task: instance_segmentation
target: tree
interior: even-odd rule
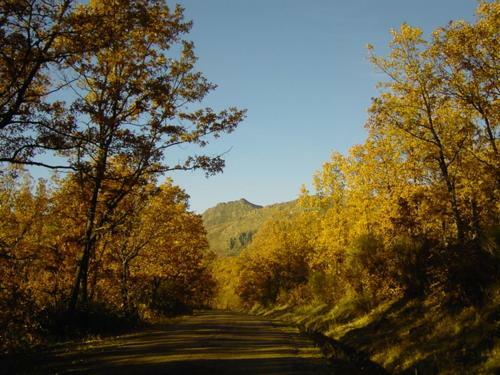
[[[122,219],[116,222],[113,229],[104,237],[103,252],[111,252],[110,257],[117,260],[119,264],[121,293],[123,310],[128,313],[131,309],[129,288],[130,278],[130,265],[139,257],[146,246],[154,241],[159,231],[159,227],[165,223],[159,220],[145,220],[145,212],[151,204],[152,195],[158,190],[155,185],[150,184],[143,187],[139,187],[140,191],[135,191],[128,195],[121,203],[117,210]],[[97,270],[94,270],[94,278],[97,279]],[[170,207],[164,207],[165,211]]]
[[[436,73],[436,67],[428,52],[427,43],[422,37],[422,30],[403,24],[399,32],[393,31],[392,49],[388,58],[371,56],[372,62],[390,77],[390,81],[384,84],[388,90],[375,99],[370,110],[372,115],[369,126],[380,128],[379,132],[399,132],[399,137],[404,143],[404,154],[408,157],[426,164],[424,171],[433,179],[440,180],[447,190],[447,197],[453,216],[458,242],[464,243],[467,232],[466,223],[460,206],[457,180],[459,165],[467,144],[473,141],[473,131],[467,114],[456,109],[449,97],[442,95],[442,81]]]
[[[103,41],[104,47],[95,52],[80,54],[67,62],[78,80],[74,90],[79,96],[71,107],[74,126],[68,134],[68,141],[74,143],[67,154],[71,166],[76,170],[81,186],[86,186],[90,192],[81,256],[69,306],[70,311],[74,310],[79,299],[84,305],[87,300],[88,266],[98,239],[119,203],[138,185],[142,184],[151,175],[176,170],[204,169],[209,175],[223,170],[224,162],[220,156],[194,155],[172,165],[167,165],[164,158],[165,152],[181,144],[193,144],[203,147],[208,143],[208,136],[216,137],[231,132],[244,117],[244,111],[233,108],[216,113],[212,109],[190,110],[193,104],[201,101],[215,86],[194,70],[196,60],[191,43],[181,39],[189,30],[192,23],[184,21],[182,7],[171,9],[161,0],[107,0],[90,2],[76,8],[75,14],[91,21],[98,20],[100,26],[95,35],[85,34],[89,26],[85,23],[75,26],[75,32]],[[119,158],[121,163],[127,166],[127,173],[116,174],[109,164],[113,158]],[[178,58],[166,55],[175,45],[180,51]],[[106,191],[105,186],[108,181],[114,181],[115,187]]]
[[[208,266],[212,256],[208,251],[208,242],[201,217],[188,211],[188,196],[184,191],[167,180],[150,200],[141,216],[142,230],[137,230],[132,238],[144,238],[142,247],[135,262],[130,265],[130,274],[138,280],[143,290],[147,290],[147,298],[150,305],[161,309],[175,307],[170,305],[180,304],[184,306],[199,306],[207,303],[213,293],[214,285]],[[145,231],[150,233],[144,236]]]
[[[2,333],[2,338],[0,346],[2,350],[22,343],[33,344],[38,339],[30,334],[37,327],[36,314],[40,311],[40,307],[52,302],[50,272],[50,268],[54,261],[50,249],[45,223],[46,218],[50,211],[49,193],[46,184],[40,180],[35,190],[32,181],[25,173],[21,185],[9,175],[5,175],[0,178],[0,309],[0,325]]]
[[[51,93],[60,89],[60,82],[55,82],[53,72],[62,68],[63,61],[80,49],[79,43],[60,43],[64,39],[68,40],[72,33],[69,25],[72,12],[73,0],[5,0],[0,3],[0,44],[2,48],[0,55],[0,162],[40,165],[51,168],[58,167],[34,158],[41,151],[66,149],[68,145],[61,140],[60,134],[71,120],[65,116],[63,103],[47,99]]]
[[[470,112],[469,119],[474,132],[474,142],[465,145],[470,165],[467,169],[467,181],[483,180],[484,184],[471,183],[467,187],[471,211],[471,225],[477,239],[483,236],[484,224],[494,218],[485,218],[484,214],[494,208],[500,186],[499,123],[499,102],[500,88],[498,84],[498,57],[499,43],[498,32],[500,25],[500,2],[482,2],[477,9],[478,22],[470,24],[464,21],[455,21],[443,28],[438,29],[433,35],[433,42],[430,49],[430,53],[436,63],[438,75],[443,82],[444,94],[453,99],[459,107]]]
[[[278,216],[264,223],[251,242],[240,255],[240,266],[239,281],[236,291],[243,302],[248,305],[257,302],[264,304],[275,303],[281,292],[288,292],[294,288],[306,282],[309,272],[309,262],[312,251],[310,244],[311,231],[313,227],[306,225],[310,223],[302,221],[303,217],[299,215],[288,217],[284,215],[282,217]]]
[[[488,3],[483,1],[477,9],[478,21],[474,24],[470,24],[464,21],[453,21],[448,26],[435,31],[431,51],[439,69],[440,76],[445,82],[445,93],[457,99],[465,106],[470,108],[478,114],[474,122],[480,136],[479,147],[486,143],[486,159],[480,156],[485,152],[481,150],[469,150],[474,152],[480,162],[486,163],[499,174],[500,162],[497,143],[499,138],[498,131],[499,118],[498,97],[500,93],[500,89],[497,78],[498,72],[498,53],[499,47],[498,32],[500,25],[500,4],[496,2]]]

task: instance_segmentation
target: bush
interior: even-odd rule
[[[308,283],[310,287],[313,294],[317,299],[324,300],[327,295],[329,294],[330,286],[327,279],[327,276],[324,271],[316,271],[311,274],[309,278]]]
[[[139,325],[140,322],[138,314],[134,311],[128,313],[112,308],[107,304],[103,302],[91,302],[86,307],[75,311],[72,315],[68,315],[66,303],[44,309],[39,315],[39,319],[41,327],[46,334],[56,339],[93,335],[110,335],[120,333],[128,330]]]
[[[279,264],[269,261],[263,261],[259,259],[252,259],[242,265],[242,269],[240,273],[238,286],[236,292],[246,306],[252,306],[255,302],[265,306],[275,302],[280,292],[279,283],[277,279],[279,273],[277,272]]]
[[[35,346],[43,342],[44,333],[39,320],[39,311],[37,306],[29,300],[25,300],[7,308],[3,302],[2,305],[0,319],[0,352],[10,352],[22,350]]]
[[[329,304],[335,303],[346,295],[350,287],[346,280],[346,276],[341,274],[346,272],[344,268],[341,272],[335,274],[331,272],[321,271],[316,271],[311,274],[308,281],[308,284],[311,290],[313,297],[317,300]]]
[[[370,233],[359,236],[348,253],[348,262],[347,277],[351,286],[357,294],[368,294],[376,301],[392,295],[400,289],[396,280],[390,271],[393,267],[393,260],[389,253],[385,248],[383,242],[373,234]]]
[[[499,279],[500,275],[499,259],[495,256],[479,247],[477,242],[472,242],[464,246],[452,246],[444,248],[436,248],[433,252],[432,262],[429,266],[429,273],[432,280],[431,289],[433,293],[439,292],[444,303],[451,308],[458,306],[481,306],[484,302],[487,290],[493,283]]]
[[[307,284],[300,284],[295,287],[289,290],[281,290],[276,300],[277,303],[281,305],[298,306],[311,301],[312,297],[312,292],[310,286]]]
[[[389,261],[391,275],[399,286],[403,289],[404,293],[409,297],[417,297],[422,296],[427,285],[427,266],[426,262],[429,256],[430,250],[432,247],[431,243],[413,238],[402,236],[394,240],[388,251],[388,256],[392,259]]]
[[[179,294],[179,286],[173,281],[166,280],[161,282],[155,292],[150,302],[150,308],[164,315],[171,316],[192,313],[192,307],[187,304],[181,297]]]

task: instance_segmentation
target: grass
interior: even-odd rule
[[[332,307],[318,302],[295,306],[284,304],[270,308],[254,307],[254,313],[298,324],[309,330],[320,332],[341,344],[365,354],[374,362],[382,366],[391,373],[410,374],[492,374],[500,372],[500,286],[491,288],[489,301],[481,308],[468,307],[451,311],[443,307],[435,296],[424,299],[397,299],[385,301],[368,309],[364,303],[351,298],[344,299]]]

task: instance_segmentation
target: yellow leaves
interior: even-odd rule
[[[405,262],[414,262],[422,238],[445,247],[454,242],[480,238],[481,229],[498,225],[498,195],[498,169],[485,167],[496,165],[494,141],[489,133],[497,124],[491,110],[498,102],[489,82],[498,82],[495,58],[488,58],[488,52],[497,50],[498,31],[481,24],[498,24],[498,11],[495,17],[490,7],[498,7],[498,3],[480,6],[481,19],[474,26],[460,21],[435,32],[431,44],[423,39],[422,30],[403,24],[399,30],[392,32],[391,53],[386,57],[373,56],[373,46],[367,45],[372,62],[388,75],[388,82],[381,85],[386,90],[373,100],[367,125],[370,134],[363,144],[353,146],[345,156],[335,151],[313,178],[314,192],[301,188],[300,205],[303,211],[288,218],[275,218],[259,229],[252,243],[242,255],[239,293],[244,302],[274,303],[280,292],[303,288],[303,279],[292,279],[291,272],[298,273],[325,272],[335,277],[337,284],[381,294],[400,293],[405,281],[389,273],[401,274],[407,271],[398,268]],[[391,286],[386,290],[380,287],[382,282]],[[354,281],[352,275],[358,275],[360,279]]]
[[[166,64],[168,60],[167,59],[164,55],[161,55],[157,57],[156,62],[158,65],[162,66]]]
[[[142,251],[137,261],[143,265],[135,271],[143,275],[153,275],[158,272],[165,276],[174,274],[180,270],[186,272],[195,271],[199,266],[199,261],[204,258],[204,253],[208,246],[201,220],[199,216],[187,211],[187,194],[168,180],[160,186],[159,190],[141,215],[142,224],[135,235],[144,236],[145,233],[149,241]]]
[[[423,33],[422,29],[416,27],[412,27],[405,23],[403,23],[400,27],[399,31],[395,30],[396,29],[391,29],[391,33],[393,37],[391,44],[393,47],[400,46],[409,46],[413,44],[417,44],[425,41],[421,38]]]
[[[480,22],[485,19],[491,19],[496,22],[500,22],[500,3],[497,1],[489,2],[485,1],[481,1],[476,9],[476,13],[480,19],[479,23]],[[498,28],[494,31],[498,32]]]

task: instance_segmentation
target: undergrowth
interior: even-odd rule
[[[319,301],[306,304],[279,304],[267,307],[256,305],[251,309],[253,313],[286,321],[302,326],[305,330],[319,332],[350,348],[354,348],[368,357],[391,373],[404,374],[492,374],[500,372],[500,285],[496,284],[487,290],[486,297],[487,301],[481,307],[475,306],[452,308],[443,303],[436,295],[423,298],[396,298],[386,300],[368,308],[366,302],[355,297],[347,297],[334,304],[326,304]]]

